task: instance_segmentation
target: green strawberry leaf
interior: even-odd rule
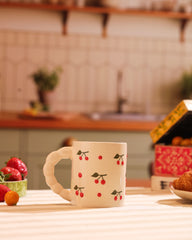
[[[0,177],[0,182],[4,182],[4,178],[1,174]]]
[[[99,175],[96,171],[92,176],[92,177],[96,177],[95,178],[99,176]]]
[[[12,174],[10,172],[9,174],[5,174],[5,176],[4,180],[7,181]]]
[[[7,181],[12,174],[11,173],[9,174],[4,174],[1,170],[0,173],[0,182],[2,182]]]
[[[21,173],[22,179],[23,181],[25,178],[25,174]]]

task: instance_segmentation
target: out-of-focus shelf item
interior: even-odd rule
[[[191,19],[192,19],[192,13],[188,12],[166,11],[157,11],[141,9],[130,8],[120,8],[106,7],[84,6],[80,6],[72,4],[67,4],[51,3],[53,4],[47,3],[35,3],[7,2],[0,2],[0,8],[6,7],[9,8],[22,8],[37,9],[57,11],[61,12],[63,15],[63,33],[66,34],[67,32],[67,24],[69,12],[73,11],[78,12],[91,13],[96,14],[100,14],[103,18],[102,24],[103,26],[103,34],[102,32],[103,37],[106,37],[106,30],[110,14],[122,14],[143,16],[150,17],[155,17],[175,19],[180,21],[180,42],[184,41],[184,33],[186,26],[187,22]]]
[[[18,114],[19,118],[23,119],[27,119],[31,120],[35,119],[39,120],[43,119],[47,120],[45,119],[49,120],[53,119],[58,120],[64,120],[71,121],[69,120],[74,119],[80,116],[80,113],[76,113],[64,112],[60,113],[62,112],[39,112],[35,114],[31,114],[25,111],[22,112]]]

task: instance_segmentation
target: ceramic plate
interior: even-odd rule
[[[192,202],[192,192],[179,190],[175,189],[174,188],[171,184],[170,187],[171,192],[183,199],[187,200],[191,200]]]

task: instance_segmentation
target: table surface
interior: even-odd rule
[[[110,208],[79,209],[71,205],[50,190],[29,190],[26,196],[20,199],[17,206],[8,206],[4,203],[0,203],[0,233],[1,239],[34,239],[43,239],[82,240],[104,240],[108,239],[113,240],[145,239],[150,240],[188,239],[192,240],[192,203],[183,200],[166,190],[156,192],[149,189],[151,188],[133,188],[130,187],[126,189],[126,199],[124,207]]]

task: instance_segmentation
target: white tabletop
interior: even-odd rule
[[[112,240],[147,239],[158,240],[178,239],[182,240],[187,239],[192,239],[192,204],[183,200],[169,192],[151,192],[151,190],[146,188],[127,188],[126,193],[126,201],[125,206],[117,208],[78,209],[73,206],[49,190],[34,190],[28,191],[26,197],[21,198],[17,206],[8,206],[4,203],[0,203],[0,239],[18,239],[22,240],[33,239],[44,239],[81,240],[104,240],[108,239]]]

